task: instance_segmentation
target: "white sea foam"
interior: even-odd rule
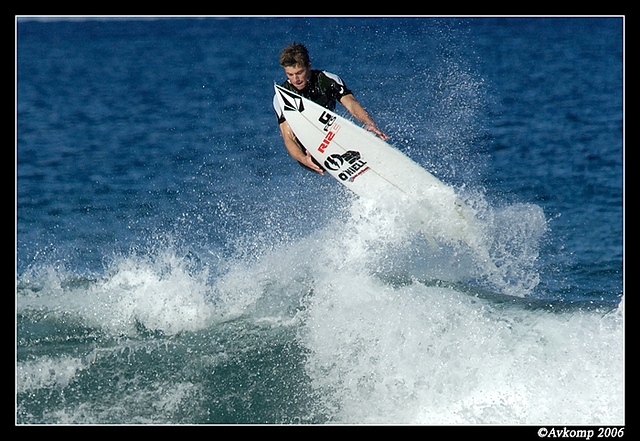
[[[220,289],[233,286],[231,298],[247,300],[247,291],[256,297],[254,313],[284,312],[273,305],[296,304],[289,296],[303,296],[310,285],[313,293],[302,298],[303,308],[297,312],[300,343],[309,351],[305,368],[315,388],[323,394],[325,407],[335,422],[352,423],[505,424],[534,424],[623,424],[623,389],[622,306],[611,313],[576,311],[560,314],[499,306],[449,288],[430,287],[416,281],[399,285],[386,281],[383,272],[398,270],[397,262],[413,261],[414,266],[400,269],[426,277],[445,274],[452,281],[483,277],[483,267],[473,260],[479,257],[466,247],[433,249],[407,222],[401,210],[382,210],[366,201],[354,201],[346,220],[332,222],[316,234],[264,255],[252,263],[240,262],[216,286]],[[477,237],[478,243],[488,243],[501,274],[488,282],[506,294],[522,296],[534,290],[539,276],[535,267],[540,237],[547,228],[543,212],[536,206],[516,205],[485,213],[486,223],[479,231],[489,236]]]
[[[112,260],[102,277],[90,281],[69,283],[69,274],[51,269],[40,272],[41,283],[31,280],[18,296],[18,311],[37,309],[80,321],[86,326],[98,328],[111,335],[132,335],[141,327],[168,335],[205,329],[221,322],[242,317],[262,325],[296,327],[298,343],[306,350],[305,370],[331,422],[353,423],[500,424],[623,424],[623,306],[610,313],[574,311],[562,314],[503,307],[450,288],[427,286],[416,279],[443,278],[452,281],[487,281],[468,246],[435,248],[408,223],[401,209],[384,210],[366,201],[354,200],[348,215],[333,220],[312,235],[260,251],[254,255],[228,259],[221,267],[193,266],[176,245],[145,255],[132,254]],[[546,226],[539,208],[521,205],[491,212],[477,242],[488,243],[499,268],[505,269],[502,280],[511,280],[506,290],[522,296],[535,287],[537,243]],[[20,391],[66,386],[88,362],[85,358],[44,358],[19,364]],[[160,409],[173,409],[176,404],[154,388],[154,399]],[[405,276],[402,283],[391,282],[398,273]],[[78,415],[58,415],[58,420],[73,419]]]
[[[170,247],[162,251],[145,256],[133,255],[115,259],[108,267],[105,275],[97,279],[80,283],[81,279],[74,279],[74,275],[48,267],[31,276],[31,284],[41,285],[42,289],[35,290],[30,289],[22,290],[18,300],[18,310],[44,309],[53,314],[63,314],[76,318],[85,326],[98,328],[115,335],[135,333],[136,327],[142,325],[145,329],[161,331],[167,334],[200,329],[209,325],[216,310],[207,300],[207,272],[190,272],[184,257],[176,254],[174,249]]]
[[[16,370],[16,393],[25,393],[46,388],[60,389],[66,387],[80,371],[86,367],[84,362],[81,358],[64,356],[56,358],[45,356],[36,360],[32,360],[18,363]]]
[[[325,391],[328,402],[335,408],[335,421],[347,423],[518,424],[574,423],[623,424],[623,384],[622,309],[606,315],[577,312],[560,315],[539,311],[502,309],[452,290],[428,287],[417,283],[394,289],[370,279],[345,275],[338,278],[341,290],[319,286],[311,302],[302,338],[311,351],[307,361],[307,369],[317,388]]]

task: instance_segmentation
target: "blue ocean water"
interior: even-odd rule
[[[16,421],[21,424],[250,423],[623,424],[623,20],[619,18],[257,18],[17,20]],[[463,248],[446,242],[434,247],[407,225],[400,206],[388,212],[347,192],[337,181],[305,171],[287,155],[272,108],[273,84],[285,79],[277,60],[281,49],[294,40],[308,45],[314,67],[339,74],[399,149],[459,192],[478,214],[478,242],[485,244],[500,274],[492,274]]]

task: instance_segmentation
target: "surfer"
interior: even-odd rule
[[[281,53],[280,64],[284,69],[288,79],[281,86],[309,99],[326,108],[333,111],[338,101],[358,120],[364,124],[366,129],[374,133],[384,140],[390,139],[377,126],[370,116],[354,97],[341,78],[334,74],[324,71],[312,70],[308,51],[304,45],[297,43],[293,43],[285,48]],[[274,106],[285,145],[291,156],[298,161],[304,167],[324,175],[324,170],[312,157],[295,136],[281,111],[276,98],[274,98]]]

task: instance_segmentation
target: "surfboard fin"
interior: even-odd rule
[[[425,237],[429,243],[431,247],[435,249],[435,250],[439,250],[440,249],[436,242],[434,238],[423,230],[422,229],[422,233]]]

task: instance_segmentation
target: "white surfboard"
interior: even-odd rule
[[[318,163],[337,180],[361,197],[400,202],[410,210],[416,208],[422,218],[420,228],[433,245],[433,238],[463,241],[469,243],[468,230],[473,215],[457,196],[453,188],[445,184],[408,157],[373,134],[331,111],[305,98],[274,84],[277,100],[294,134]]]

